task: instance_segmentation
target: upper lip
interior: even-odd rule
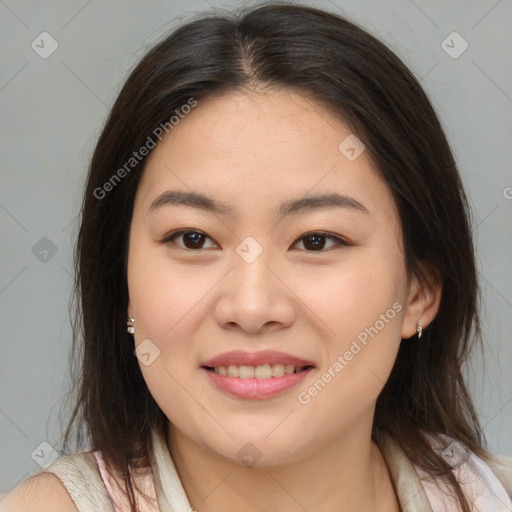
[[[217,367],[233,365],[240,366],[240,365],[257,366],[267,364],[277,363],[294,365],[295,367],[314,366],[312,362],[303,359],[283,352],[271,350],[256,352],[252,353],[243,351],[232,351],[221,354],[210,359],[201,364],[205,367]]]

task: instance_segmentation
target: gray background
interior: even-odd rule
[[[133,63],[166,31],[210,6],[230,8],[243,4],[235,1],[87,1],[49,2],[0,0],[0,119],[2,124],[0,182],[0,349],[0,492],[6,492],[39,467],[31,455],[43,441],[60,450],[59,408],[69,383],[68,358],[71,336],[68,307],[72,284],[72,247],[78,231],[77,217],[88,160],[108,110]],[[453,1],[400,0],[385,2],[336,0],[312,4],[347,15],[382,39],[406,62],[424,86],[440,116],[455,153],[476,220],[475,237],[484,304],[485,367],[477,356],[467,372],[489,444],[494,452],[512,454],[512,374],[508,371],[512,356],[512,286],[511,277],[512,255],[512,175],[511,171],[512,99],[512,4],[511,0]],[[56,51],[44,60],[30,46],[45,30],[59,43]],[[455,30],[470,44],[466,51],[455,59],[440,45]],[[461,40],[448,41],[452,52],[462,49]]]

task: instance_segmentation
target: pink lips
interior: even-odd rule
[[[314,369],[311,362],[282,352],[274,351],[262,351],[255,353],[251,353],[240,351],[232,351],[215,357],[203,363],[201,369],[218,389],[240,398],[251,399],[257,399],[270,398],[283,393],[298,384]],[[267,363],[270,364],[277,363],[293,365],[297,367],[312,366],[298,373],[286,374],[281,377],[272,377],[267,379],[249,378],[245,379],[218,374],[208,368],[233,365],[259,366]]]

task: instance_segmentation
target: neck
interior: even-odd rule
[[[371,428],[363,428],[369,423],[366,418],[321,446],[311,455],[288,464],[260,467],[248,467],[199,446],[170,424],[167,442],[172,458],[192,507],[198,512],[238,511],[257,512],[276,510],[283,512],[296,512],[306,510],[310,512],[358,512],[365,510],[392,512],[399,511],[398,502],[385,461],[378,447],[371,439]]]

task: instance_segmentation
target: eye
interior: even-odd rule
[[[312,232],[302,236],[293,245],[302,242],[304,246],[308,252],[317,252],[321,251],[325,249],[326,240],[334,241],[334,246],[338,245],[348,246],[352,244],[343,239],[337,236],[324,232]]]
[[[205,239],[212,240],[205,233],[195,230],[180,230],[165,237],[160,243],[167,244],[171,243],[176,244],[175,240],[181,238],[183,239],[183,248],[188,249],[204,249],[204,243]]]

